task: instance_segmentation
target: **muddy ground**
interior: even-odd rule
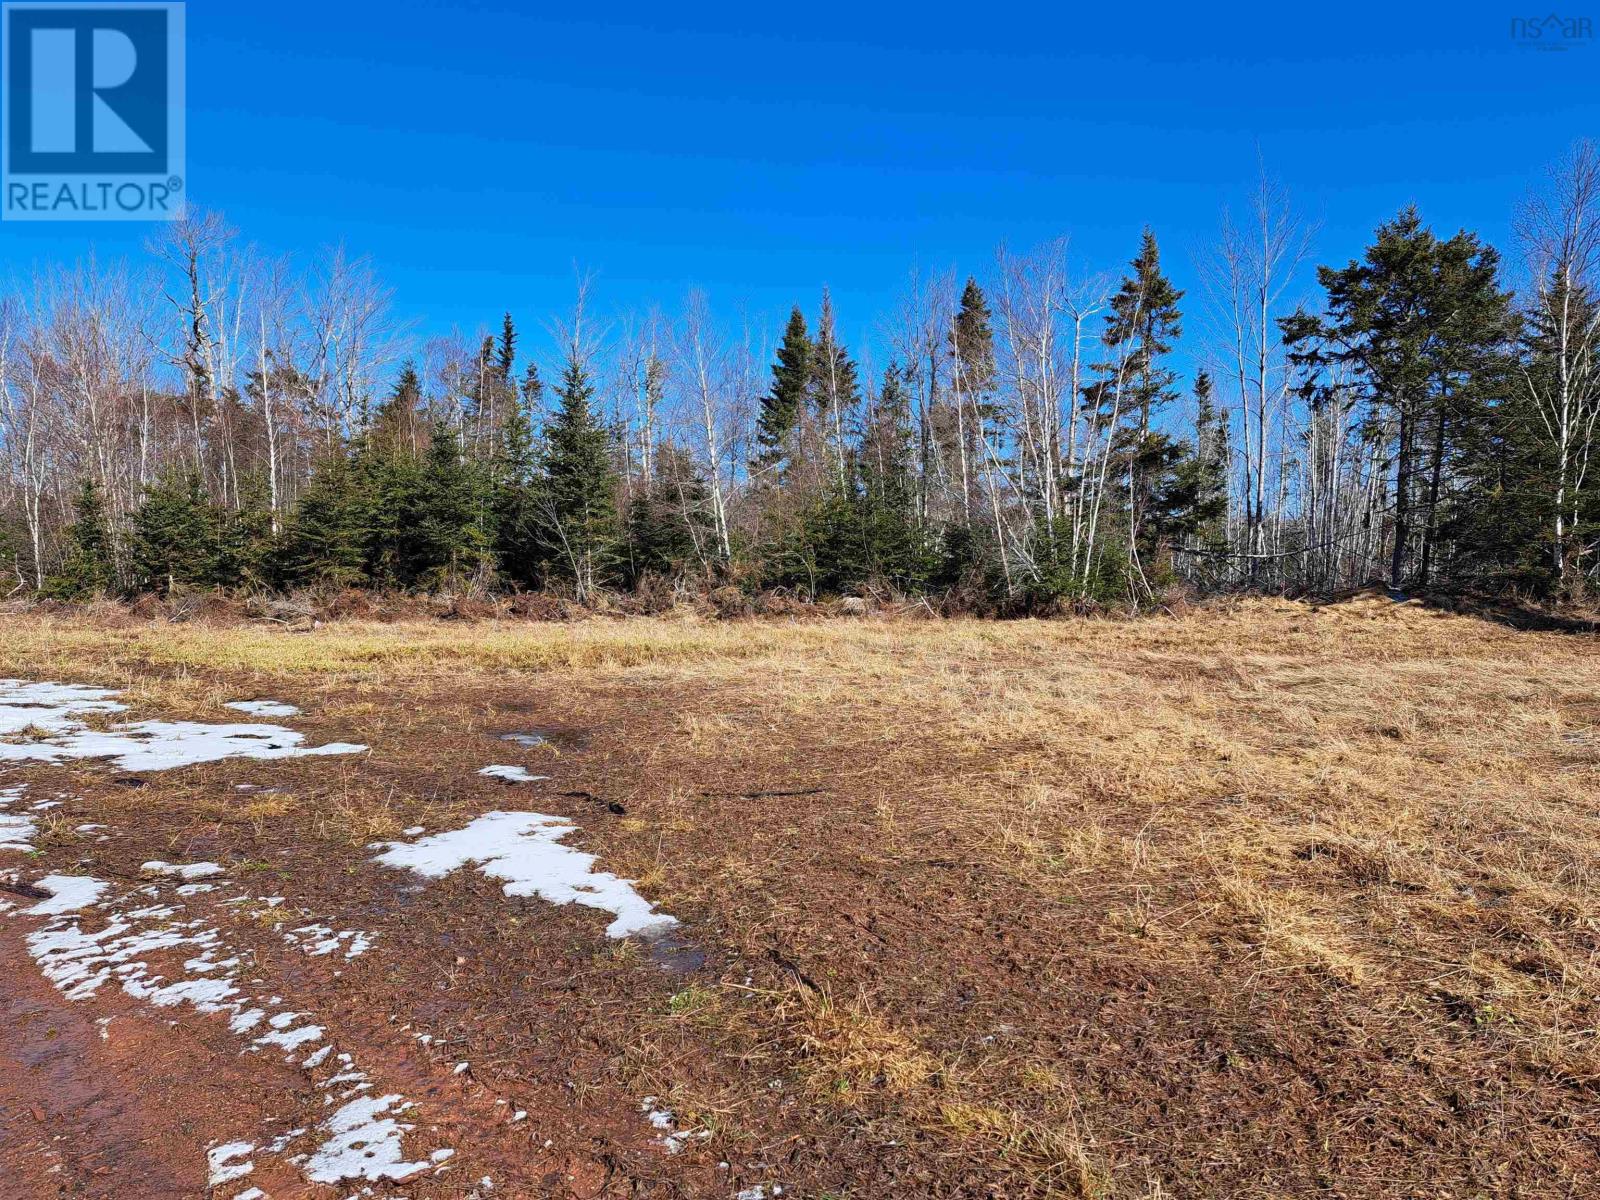
[[[1584,1196],[1600,1177],[1595,882],[1597,750],[1592,641],[1383,606],[1337,611],[1282,605],[1140,623],[763,627],[625,633],[550,626],[288,633],[13,624],[5,633],[5,674],[118,688],[130,712],[94,720],[240,720],[223,702],[269,696],[303,710],[274,722],[320,743],[361,743],[364,753],[128,771],[106,760],[0,763],[0,785],[35,826],[29,850],[1,850],[0,1197],[918,1196]],[[573,822],[567,839],[679,922],[665,937],[608,938],[605,911],[508,895],[471,866],[433,880],[376,863],[374,843],[415,841],[495,811],[536,811]],[[94,936],[116,923],[204,940],[144,949],[83,997],[48,978],[40,931]],[[364,1097],[389,1098],[399,1177],[338,1179],[313,1178],[334,1114]],[[204,978],[230,961],[234,1009],[151,1001],[149,982]],[[320,1033],[304,1045],[259,1044],[230,1019],[251,1007]],[[100,901],[70,914],[35,914],[53,876],[106,882]],[[193,880],[144,868],[151,861],[221,867]],[[478,774],[489,764],[522,766],[539,780],[513,784]],[[531,663],[517,646],[566,647]]]

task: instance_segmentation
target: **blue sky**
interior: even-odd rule
[[[223,211],[249,242],[303,257],[335,242],[370,258],[422,335],[494,324],[507,308],[532,328],[570,304],[575,263],[594,272],[601,311],[678,306],[689,287],[704,287],[724,315],[745,307],[777,327],[793,301],[813,312],[822,285],[831,286],[847,338],[866,340],[916,267],[985,273],[1000,241],[1020,249],[1067,234],[1079,262],[1111,270],[1133,255],[1141,224],[1154,226],[1178,286],[1197,289],[1193,260],[1215,231],[1223,204],[1240,202],[1262,160],[1321,229],[1314,249],[1321,262],[1357,255],[1373,226],[1413,200],[1439,229],[1472,228],[1505,247],[1513,204],[1575,137],[1600,133],[1600,45],[1552,55],[1517,47],[1509,33],[1514,6],[1244,7],[921,5],[595,6],[576,19],[486,4],[194,0],[189,4],[188,179],[190,198]],[[110,224],[0,225],[0,265],[16,271],[47,260],[135,255],[154,227]]]

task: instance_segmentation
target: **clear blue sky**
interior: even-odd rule
[[[1141,224],[1154,225],[1178,285],[1196,289],[1192,257],[1215,230],[1221,205],[1242,196],[1262,159],[1322,228],[1316,248],[1322,262],[1356,255],[1373,226],[1413,200],[1440,229],[1470,226],[1504,247],[1513,203],[1575,136],[1600,134],[1600,44],[1561,54],[1533,53],[1512,43],[1510,17],[1519,6],[1122,6],[888,5],[594,5],[570,19],[486,4],[190,0],[188,191],[267,251],[307,254],[336,241],[371,258],[422,335],[492,324],[508,308],[529,328],[570,304],[574,262],[596,271],[601,310],[678,304],[688,287],[703,286],[723,314],[743,304],[777,324],[795,300],[813,312],[820,287],[831,285],[847,337],[866,338],[916,265],[985,272],[1000,241],[1022,248],[1070,233],[1077,257],[1110,269],[1132,256]],[[155,227],[106,224],[0,225],[0,269],[25,270],[36,261],[133,254]]]

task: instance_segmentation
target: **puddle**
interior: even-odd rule
[[[289,717],[301,715],[302,710],[297,706],[283,702],[268,700],[253,700],[228,702],[223,707],[252,715],[270,717]]]
[[[547,780],[548,776],[530,774],[524,767],[512,765],[490,765],[479,770],[478,774],[486,777],[497,778],[509,783],[529,783]]]
[[[705,952],[690,942],[673,929],[669,928],[664,931],[641,939],[644,948],[652,961],[673,975],[688,975],[703,967],[707,957]]]
[[[553,727],[533,727],[526,730],[505,732],[498,735],[500,740],[531,748],[548,745],[559,750],[585,750],[590,744],[589,736],[582,731]]]

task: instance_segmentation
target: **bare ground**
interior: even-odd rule
[[[21,885],[55,871],[152,888],[249,959],[260,988],[318,1019],[382,1089],[412,1100],[407,1157],[456,1153],[375,1196],[730,1196],[758,1187],[797,1196],[1542,1197],[1593,1195],[1600,1169],[1600,874],[1600,716],[1593,636],[1526,632],[1374,597],[1329,607],[1258,601],[1137,622],[818,622],[344,623],[307,631],[13,615],[0,624],[0,674],[124,687],[134,717],[238,720],[221,702],[266,695],[305,709],[284,723],[320,741],[366,742],[363,756],[215,763],[135,776],[101,764],[9,766],[0,784],[64,800],[41,817],[36,853],[0,852]],[[111,988],[74,1003],[42,978],[23,941],[38,919],[0,913],[0,1197],[351,1196],[361,1184],[314,1185],[282,1157],[208,1193],[207,1148],[314,1127],[325,1104],[313,1073],[244,1047],[219,1016],[147,1004]],[[472,869],[432,882],[373,864],[369,844],[417,825],[446,830],[499,807],[570,817],[576,843],[683,922],[675,947],[606,939],[603,913],[515,898]],[[282,935],[311,920],[375,935],[365,955],[311,957]],[[184,896],[139,870],[148,859],[223,863],[226,888]],[[475,774],[486,763],[522,764],[548,781],[510,786]],[[645,1096],[675,1113],[676,1155],[640,1111]],[[550,738],[527,748],[499,736],[532,729]]]

